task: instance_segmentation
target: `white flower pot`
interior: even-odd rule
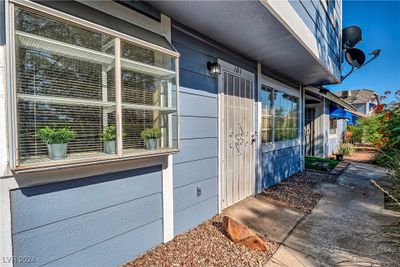
[[[115,140],[113,141],[104,141],[104,150],[106,154],[115,154],[116,152],[116,144]]]
[[[49,158],[52,160],[57,160],[66,158],[67,154],[67,147],[68,143],[63,143],[61,144],[47,144]]]
[[[151,139],[147,139],[147,149],[150,150],[156,150],[157,148],[158,139],[157,138],[153,138]]]

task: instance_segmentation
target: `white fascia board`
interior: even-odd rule
[[[292,34],[309,52],[313,57],[317,59],[324,68],[334,76],[338,83],[341,81],[337,78],[341,76],[340,69],[336,67],[334,63],[327,54],[321,55],[320,51],[323,49],[319,47],[318,41],[311,30],[307,26],[302,19],[290,4],[289,1],[283,0],[260,0],[261,3],[284,25]],[[323,50],[328,51],[329,49],[328,44],[325,41]]]
[[[344,100],[341,99],[335,96],[331,93],[323,94],[318,91],[321,89],[314,87],[308,86],[304,88],[306,89],[306,90],[321,96],[322,97],[336,103],[341,106],[348,110],[348,111],[353,112],[357,111],[357,109],[352,105]]]

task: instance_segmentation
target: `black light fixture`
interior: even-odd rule
[[[346,78],[353,72],[355,68],[359,69],[378,57],[381,51],[380,49],[374,50],[368,54],[372,56],[369,60],[365,62],[366,57],[363,51],[353,47],[362,41],[362,32],[360,28],[356,26],[351,26],[343,29],[342,34],[342,45],[344,52],[344,56],[348,64],[351,66],[351,70],[346,75],[341,77],[341,82]]]
[[[349,73],[348,73],[344,76],[342,76],[342,81],[350,75],[354,70],[354,68],[360,69],[376,58],[380,55],[381,51],[380,49],[376,49],[368,54],[372,57],[367,61],[365,63],[366,57],[363,51],[359,49],[355,48],[350,48],[346,50],[345,55],[346,60],[351,67],[351,69]]]
[[[213,62],[207,62],[207,68],[209,71],[210,75],[216,76],[220,74],[221,74],[221,67],[217,62],[211,63]]]
[[[342,31],[342,43],[343,49],[353,48],[355,45],[362,41],[362,33],[361,29],[357,26],[351,26],[344,28]]]

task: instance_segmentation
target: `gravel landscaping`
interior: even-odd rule
[[[262,266],[272,255],[279,246],[276,242],[265,240],[269,250],[268,252],[253,251],[241,245],[236,244],[226,237],[222,228],[222,217],[218,215],[212,219],[198,226],[189,232],[179,235],[169,242],[156,248],[135,260],[124,265],[125,267],[142,266]]]
[[[155,248],[135,260],[125,264],[124,267],[143,266],[263,266],[278,248],[280,244],[270,240],[265,240],[268,248],[268,252],[253,251],[241,245],[236,244],[226,237],[222,227],[222,216],[218,215],[210,220],[201,224],[192,230],[176,237],[171,241]],[[322,196],[313,191],[313,187],[318,183],[324,182],[335,183],[337,176],[326,173],[315,172],[311,171],[307,171],[293,175],[282,182],[264,191],[263,193],[256,195],[256,197],[268,203],[289,208],[304,213],[310,213],[312,209],[317,203]]]
[[[264,200],[274,205],[289,208],[302,213],[310,213],[311,211],[318,202],[322,195],[314,191],[313,188],[316,184],[324,182],[332,183],[336,183],[337,176],[332,174],[309,171],[305,171],[302,173],[298,173],[281,182],[280,183],[269,188],[260,194],[256,195],[256,197]]]

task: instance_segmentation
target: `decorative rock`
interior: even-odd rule
[[[237,222],[228,216],[224,216],[222,224],[224,230],[229,239],[236,243],[241,244],[249,248],[249,249],[263,251],[267,251],[268,249],[264,241],[251,230],[247,227]]]

